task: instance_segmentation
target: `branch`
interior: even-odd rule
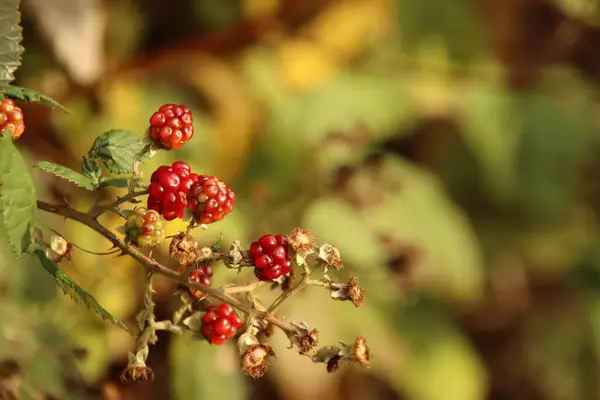
[[[142,196],[148,194],[148,188],[143,190],[131,192],[119,198],[115,201],[105,206],[100,205],[96,204],[88,213],[87,215],[93,219],[97,219],[107,211],[113,211],[118,213],[118,206],[124,203],[129,202],[133,200],[137,197]]]
[[[114,233],[99,222],[93,216],[73,209],[68,206],[56,205],[37,200],[37,207],[41,210],[60,215],[64,217],[78,222],[89,227],[107,239],[116,247],[121,250],[122,254],[126,254],[134,259],[142,265],[147,271],[162,275],[189,287],[199,290],[216,299],[225,302],[247,314],[265,320],[286,332],[295,332],[295,328],[291,324],[287,324],[269,313],[257,310],[246,304],[242,303],[236,299],[230,296],[222,289],[217,289],[188,281],[186,277],[172,270],[147,256],[131,245],[127,244],[117,237]],[[117,200],[118,204],[125,202],[124,198],[140,192],[134,192]]]

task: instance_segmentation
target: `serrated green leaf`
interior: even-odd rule
[[[33,242],[33,226],[35,221],[36,203],[36,189],[31,174],[17,148],[15,147],[9,132],[0,137],[0,208],[2,216],[2,223],[6,232],[9,244],[18,258]]]
[[[111,314],[98,303],[96,299],[82,288],[74,281],[63,272],[59,268],[55,263],[48,259],[43,251],[37,249],[36,254],[45,270],[53,277],[58,287],[66,294],[77,304],[93,311],[100,315],[102,319],[107,320],[115,325],[131,334],[131,332],[126,325]]]
[[[133,172],[134,159],[145,147],[140,137],[129,131],[125,130],[110,130],[99,136],[95,141],[89,153],[90,158],[96,158],[100,159],[111,173],[118,174],[127,174]]]
[[[19,0],[3,0],[0,4],[0,86],[5,86],[14,80],[14,73],[21,64],[20,59],[24,49],[20,44],[22,37],[22,29],[20,26]]]
[[[31,89],[11,85],[2,89],[1,92],[10,98],[25,101],[30,103],[39,104],[51,107],[58,108],[62,111],[66,113],[70,114],[69,110],[51,97]]]
[[[65,179],[78,186],[90,191],[93,191],[97,186],[90,178],[71,169],[60,165],[45,161],[41,161],[36,165],[42,170],[53,174],[58,177]]]

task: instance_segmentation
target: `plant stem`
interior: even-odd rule
[[[148,189],[143,189],[145,190],[135,191],[127,194],[119,198],[115,201],[105,206],[96,205],[89,211],[87,215],[93,219],[97,219],[107,211],[118,212],[118,206],[124,203],[129,202],[133,200],[137,197],[142,196],[148,194]]]
[[[147,256],[131,245],[127,244],[120,239],[110,230],[103,225],[92,215],[81,212],[64,205],[55,205],[42,201],[37,200],[37,207],[41,210],[60,215],[64,217],[78,222],[89,227],[110,241],[116,248],[120,249],[122,254],[126,254],[134,259],[143,266],[149,272],[155,273],[169,278],[184,285],[199,290],[216,299],[227,303],[245,313],[267,321],[288,333],[296,330],[291,324],[287,324],[277,318],[270,313],[259,311],[248,305],[241,302],[227,294],[222,290],[202,285],[196,282],[192,282],[188,281],[186,276],[180,274],[174,271]],[[114,202],[120,204],[128,200],[127,195]],[[133,192],[131,198],[135,197],[134,195],[141,192]]]
[[[262,281],[258,281],[256,282],[251,283],[244,285],[238,285],[226,287],[223,288],[224,293],[228,294],[241,293],[250,292],[261,286],[262,286],[268,282]]]

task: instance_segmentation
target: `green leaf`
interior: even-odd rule
[[[22,29],[19,24],[20,24],[19,0],[5,0],[0,3],[0,86],[5,86],[14,80],[14,73],[21,64],[20,59],[24,49],[20,44],[22,37]]]
[[[100,178],[102,174],[102,171],[98,161],[84,156],[82,158],[82,170],[85,176],[91,179],[93,182],[98,183]]]
[[[101,181],[99,185],[101,187],[110,187],[127,188],[130,181],[126,178],[112,178],[110,179],[106,179]]]
[[[30,103],[39,104],[51,107],[57,108],[66,113],[70,114],[69,110],[62,105],[51,97],[31,89],[11,85],[2,89],[1,92],[10,98],[15,99],[21,100]]]
[[[95,298],[83,289],[74,281],[60,270],[56,264],[46,257],[45,253],[37,249],[36,254],[45,270],[49,272],[54,279],[57,285],[65,294],[69,295],[74,302],[88,309],[91,309],[102,317],[102,319],[107,320],[115,325],[131,334],[131,332],[126,325],[111,314],[98,303]]]
[[[73,183],[78,186],[90,191],[93,191],[97,186],[90,178],[71,169],[60,165],[45,161],[41,161],[37,166],[42,170],[54,174],[54,175],[67,180]]]
[[[140,137],[129,131],[125,130],[110,130],[99,136],[95,141],[92,148],[89,153],[90,158],[96,158],[100,159],[111,173],[118,174],[127,174],[133,172],[133,166],[135,157],[143,150],[145,146]]]
[[[14,145],[10,133],[6,131],[0,138],[0,208],[2,215],[2,223],[6,232],[9,243],[14,253],[18,258],[33,242],[33,226],[35,221],[36,203],[36,191],[31,174],[19,152]]]

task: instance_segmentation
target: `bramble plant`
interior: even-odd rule
[[[115,201],[105,204],[98,202],[88,210],[78,210],[67,204],[51,204],[37,199],[33,177],[14,143],[25,130],[23,114],[13,100],[42,104],[66,110],[51,98],[31,90],[10,85],[22,54],[19,1],[5,1],[2,7],[10,9],[10,17],[3,23],[16,34],[3,36],[3,47],[10,50],[0,52],[0,180],[0,205],[2,225],[11,248],[17,257],[25,254],[36,257],[60,288],[73,299],[136,337],[136,346],[122,375],[123,380],[151,380],[154,374],[146,364],[150,348],[158,339],[156,332],[162,330],[178,334],[188,331],[216,346],[236,339],[243,372],[255,378],[263,375],[276,352],[270,345],[260,341],[259,337],[270,336],[274,328],[283,332],[301,355],[308,356],[314,363],[325,363],[329,372],[335,371],[342,360],[356,362],[365,368],[369,365],[371,354],[363,337],[356,338],[353,343],[318,348],[319,332],[301,321],[288,321],[277,312],[285,301],[311,285],[326,289],[332,299],[352,302],[358,308],[364,301],[364,293],[355,276],[347,282],[336,282],[327,274],[330,268],[338,270],[344,267],[338,249],[330,244],[318,244],[312,232],[298,228],[288,234],[270,234],[262,236],[247,247],[236,239],[224,252],[220,242],[203,247],[195,237],[233,211],[236,199],[233,190],[217,177],[194,173],[186,162],[180,161],[154,170],[148,183],[143,180],[143,163],[160,151],[175,151],[193,138],[194,130],[191,110],[183,105],[165,104],[149,118],[149,127],[142,137],[125,130],[110,130],[98,136],[82,159],[81,172],[53,163],[42,161],[37,164],[38,168],[92,192],[107,188],[120,188],[125,193]],[[88,293],[60,269],[59,264],[80,248],[74,243],[70,243],[53,229],[44,229],[37,225],[36,214],[39,210],[59,215],[87,226],[111,243],[115,253],[133,258],[145,269],[144,308],[138,313],[136,329],[132,329],[109,313]],[[170,320],[157,321],[154,311],[152,279],[157,273],[178,282],[182,290],[178,290],[180,305]],[[190,221],[187,230],[170,237],[169,254],[181,267],[175,271],[153,259],[151,249],[164,241],[166,223],[176,219]],[[213,268],[225,268],[234,273],[243,268],[253,268],[257,280],[243,285],[210,286]],[[123,219],[123,226],[114,232],[99,221],[107,213],[115,213]],[[279,296],[268,306],[260,301],[259,290],[278,290]],[[135,206],[145,197],[146,207]]]

